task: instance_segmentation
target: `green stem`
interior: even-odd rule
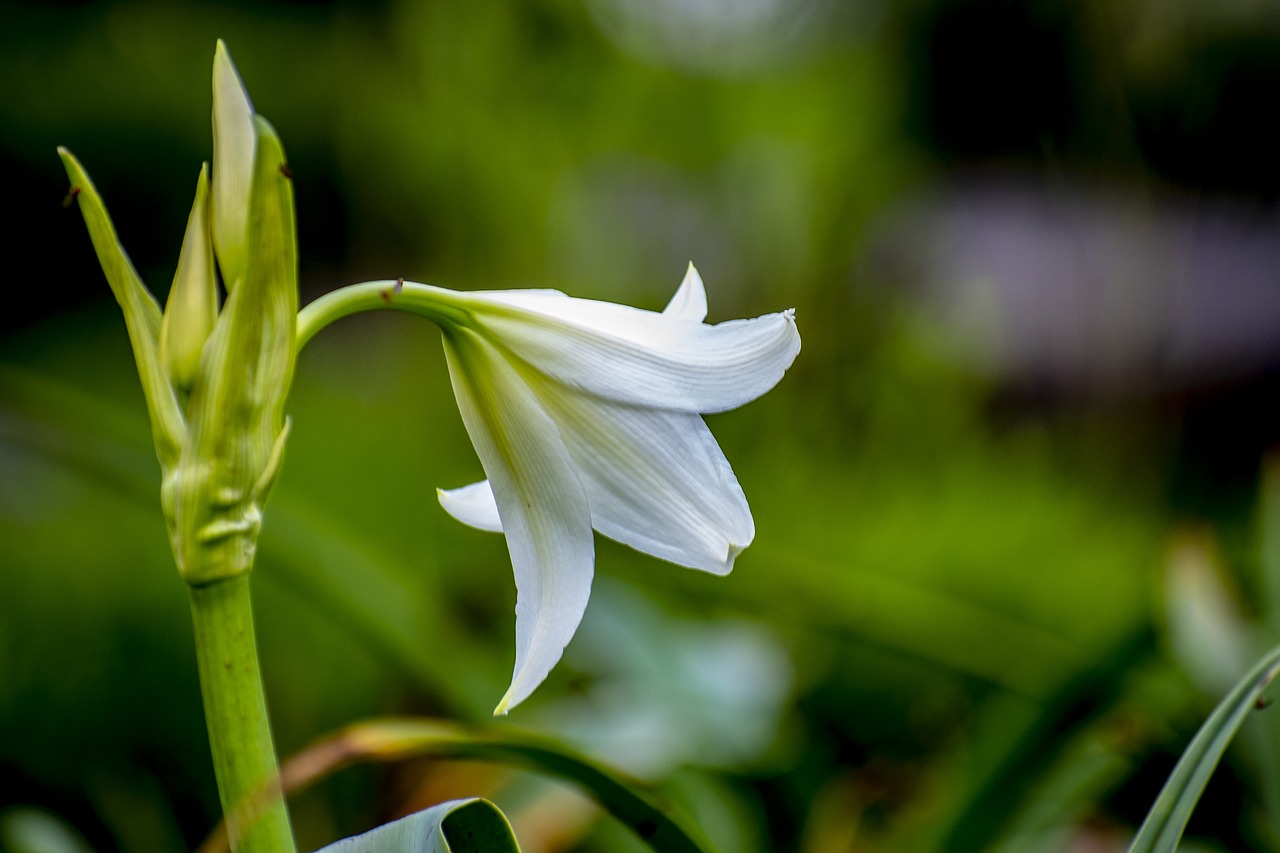
[[[300,352],[307,342],[324,327],[337,320],[356,313],[378,310],[395,309],[417,314],[443,325],[465,322],[468,311],[468,298],[467,294],[423,284],[401,280],[383,280],[350,285],[328,293],[305,306],[298,314],[295,341],[296,352]]]
[[[257,655],[249,587],[248,573],[189,588],[201,685],[214,767],[232,850],[236,853],[294,853],[295,848],[285,803],[279,793],[277,761],[270,730]]]

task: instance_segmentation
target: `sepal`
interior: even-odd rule
[[[148,409],[158,457],[162,466],[168,468],[177,462],[184,439],[183,415],[160,359],[158,343],[162,322],[160,306],[143,284],[122,246],[106,209],[95,187],[79,162],[67,149],[60,147],[58,151],[71,183],[73,196],[77,199],[99,261],[117,301],[122,309]]]

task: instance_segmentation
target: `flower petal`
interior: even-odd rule
[[[471,527],[484,531],[502,533],[503,529],[497,505],[489,481],[485,480],[452,490],[437,489],[438,500],[447,513],[457,520]]]
[[[754,539],[754,525],[746,499],[729,464],[700,415],[634,407],[605,401],[544,381],[532,386],[555,423],[577,466],[588,498],[593,526],[603,534],[640,551],[681,565],[720,574],[729,573],[735,558]]]
[[[469,329],[447,329],[443,339],[452,382],[465,426],[490,480],[511,556],[518,592],[516,608],[516,657],[512,683],[494,713],[504,714],[524,699],[541,683],[559,658],[578,625],[587,604],[593,571],[594,552],[587,498],[559,432],[525,382],[494,347]]]
[[[454,300],[469,307],[475,323],[491,338],[539,371],[572,387],[609,400],[676,411],[709,413],[733,409],[762,395],[777,383],[799,352],[800,343],[792,311],[712,325],[681,319],[682,308],[669,315],[600,301],[572,298],[558,292],[526,290],[457,294]]]
[[[662,313],[668,317],[702,323],[705,319],[708,309],[704,284],[694,265],[690,262],[685,277],[677,291]]]

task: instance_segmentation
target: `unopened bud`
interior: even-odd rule
[[[213,112],[212,234],[218,262],[228,294],[234,289],[243,275],[247,261],[247,228],[256,149],[253,106],[223,42],[219,40],[216,47],[213,72]]]
[[[204,344],[212,331],[217,317],[217,292],[212,243],[210,237],[208,210],[208,169],[202,167],[174,279],[163,315],[158,342],[159,356],[175,388],[190,392],[197,378]]]
[[[237,288],[228,295],[203,353],[200,382],[194,389],[188,405],[189,440],[164,496],[179,565],[187,582],[198,585],[250,569],[263,507],[283,453],[286,431],[283,410],[294,370],[297,303],[297,257],[292,186],[281,170],[286,161],[280,141],[268,123],[258,116],[254,121],[258,149],[252,185],[245,270]]]

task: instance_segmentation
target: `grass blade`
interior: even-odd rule
[[[1129,848],[1129,853],[1174,853],[1192,812],[1226,748],[1249,713],[1257,707],[1263,692],[1280,670],[1280,645],[1262,657],[1248,674],[1242,678],[1211,714],[1183,754]]]

